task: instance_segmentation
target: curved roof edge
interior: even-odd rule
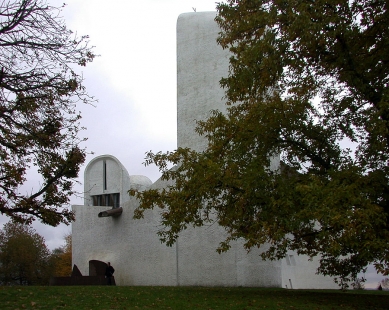
[[[85,168],[84,173],[84,178],[89,168],[95,161],[100,160],[105,158],[110,159],[111,159],[117,163],[127,174],[129,177],[129,174],[127,170],[124,166],[115,156],[107,154],[103,155],[101,155],[96,157],[89,161],[89,162]]]

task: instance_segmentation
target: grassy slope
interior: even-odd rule
[[[350,291],[346,292],[322,290],[293,290],[249,288],[215,288],[193,287],[102,287],[96,286],[64,287],[0,287],[0,309],[131,309],[260,309],[305,309],[309,310],[324,309],[389,309],[389,292],[375,291]]]

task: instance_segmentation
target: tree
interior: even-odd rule
[[[8,222],[0,232],[0,282],[4,284],[17,284],[22,285],[43,284],[47,284],[52,271],[50,263],[50,252],[47,248],[43,237],[38,234],[35,230],[28,226],[18,223]]]
[[[388,289],[389,289],[389,278],[385,278],[378,284],[382,285],[383,288]]]
[[[62,277],[66,277],[71,276],[72,270],[72,236],[70,233],[65,235],[64,240],[65,238],[65,245],[62,247],[54,249],[51,255],[53,261],[54,267],[53,275],[55,276]]]
[[[367,280],[363,278],[363,277],[361,278],[356,278],[354,282],[350,285],[352,286],[354,290],[364,290],[365,288],[364,282]]]
[[[129,191],[141,201],[134,216],[140,218],[145,210],[157,207],[162,208],[160,238],[169,245],[175,242],[180,232],[190,225],[197,226],[216,222],[227,230],[228,238],[220,243],[219,251],[228,251],[230,241],[243,237],[246,250],[267,243],[271,247],[261,255],[265,259],[282,259],[289,249],[301,254],[320,257],[319,273],[332,276],[344,287],[350,281],[357,279],[357,274],[372,262],[382,274],[389,274],[389,169],[388,165],[389,153],[389,14],[386,1],[288,1],[230,0],[217,5],[218,13],[216,19],[221,29],[218,43],[231,51],[229,75],[221,80],[221,85],[225,88],[228,108],[226,115],[215,110],[208,120],[198,122],[196,131],[208,139],[208,146],[203,153],[181,148],[169,153],[147,153],[146,164],[156,164],[162,172],[162,179],[175,181],[173,186],[160,190],[149,190],[142,193]],[[270,169],[272,157],[279,154],[281,161],[280,169]],[[167,169],[169,162],[178,166],[171,170]]]
[[[78,137],[80,129],[80,114],[76,110],[76,102],[90,103],[94,100],[87,94],[82,82],[82,76],[73,71],[76,65],[84,66],[95,58],[86,36],[78,37],[68,30],[60,14],[62,9],[47,4],[45,0],[12,0],[0,2],[0,158],[1,162],[0,177],[0,212],[20,222],[28,223],[37,218],[44,223],[55,226],[61,222],[68,224],[74,217],[73,213],[63,206],[69,202],[69,198],[73,193],[73,183],[85,158],[85,150],[80,147],[80,143],[85,139]],[[20,188],[26,183],[30,169],[36,169],[42,178],[41,185],[36,184],[31,191],[25,188],[26,193],[21,193]]]

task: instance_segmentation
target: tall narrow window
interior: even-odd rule
[[[106,160],[103,160],[103,190],[107,190],[107,167]]]
[[[120,207],[120,194],[118,193],[114,193],[116,194],[112,194],[113,205],[115,209],[116,208]]]
[[[111,195],[110,194],[106,194],[105,196],[104,194],[104,201],[105,199],[104,205],[107,206],[112,206],[111,197]]]

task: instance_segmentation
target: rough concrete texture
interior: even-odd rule
[[[224,240],[225,230],[216,224],[199,228],[190,228],[181,234],[176,244],[171,247],[161,244],[156,234],[159,228],[159,210],[147,211],[143,220],[133,220],[133,212],[139,203],[126,192],[132,187],[142,190],[149,188],[163,188],[172,183],[159,180],[152,185],[148,178],[143,176],[130,176],[127,171],[115,157],[106,155],[96,158],[90,162],[85,171],[85,206],[73,206],[77,220],[73,224],[73,264],[77,265],[83,274],[87,274],[89,260],[110,261],[116,270],[115,275],[117,285],[147,285],[186,286],[190,285],[213,286],[248,286],[302,288],[337,288],[331,278],[314,275],[318,265],[316,261],[311,262],[306,257],[290,252],[285,259],[278,261],[262,261],[258,255],[267,248],[254,249],[248,254],[243,247],[243,240],[235,241],[228,252],[220,254],[216,252],[219,242]],[[208,118],[212,109],[218,109],[224,112],[223,91],[219,86],[219,80],[228,73],[228,53],[215,43],[219,29],[214,20],[215,12],[204,13],[187,13],[179,16],[177,24],[177,87],[178,146],[191,148],[199,151],[205,148],[206,140],[194,133],[196,121]],[[91,195],[100,195],[120,192],[120,205],[124,212],[118,217],[98,218],[98,213],[111,207],[92,206]],[[272,169],[279,167],[279,157],[272,159]],[[104,178],[106,178],[106,188],[104,189]]]
[[[129,181],[130,181],[128,173],[125,167],[120,163],[118,159],[111,155],[103,155],[93,159],[87,166],[84,173],[84,204],[89,206],[93,205],[91,196],[126,192],[129,188]],[[128,200],[128,195],[120,196],[122,203]],[[106,171],[106,175],[104,175],[104,170]],[[104,188],[104,183],[106,184],[106,188]]]
[[[189,147],[197,151],[203,150],[206,145],[206,140],[198,135],[194,133],[196,120],[203,120],[210,116],[210,110],[219,110],[223,112],[226,110],[223,99],[224,93],[219,84],[220,79],[228,75],[228,63],[230,54],[227,50],[223,50],[216,42],[217,35],[220,30],[214,20],[215,16],[215,12],[205,12],[201,13],[188,13],[182,14],[178,17],[177,26],[177,105],[178,121],[177,125],[178,137],[178,146],[185,147]]]

